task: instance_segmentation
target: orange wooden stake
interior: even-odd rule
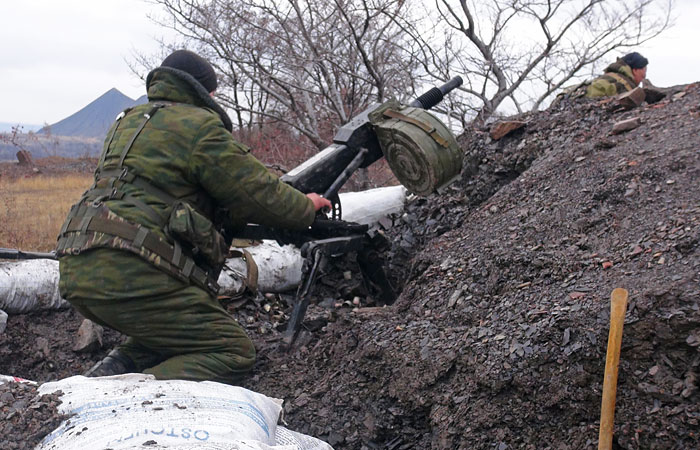
[[[628,296],[628,292],[625,289],[617,288],[612,291],[611,298],[611,307],[610,326],[606,358],[600,421],[599,443],[598,450],[611,450],[614,424],[614,416],[619,362],[623,328]]]

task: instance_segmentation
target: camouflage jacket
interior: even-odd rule
[[[619,58],[616,62],[610,65],[605,69],[604,74],[591,82],[586,91],[586,97],[593,98],[607,96],[614,96],[634,89],[638,85],[634,81],[631,67]]]
[[[105,174],[124,168],[172,198],[186,203],[213,222],[215,211],[225,211],[226,227],[229,233],[249,222],[282,228],[303,229],[312,224],[315,214],[312,202],[302,193],[282,182],[265,168],[245,147],[234,140],[230,132],[231,123],[226,114],[190,75],[175,69],[160,67],[150,73],[147,79],[149,103],[134,107],[115,123],[108,134],[95,177],[95,183],[74,207],[77,212],[82,207],[98,204],[102,207],[99,214],[107,220],[125,222],[148,230],[156,240],[171,244],[173,239],[167,232],[167,222],[174,205],[132,183],[116,182],[119,195],[107,195],[116,183]],[[157,274],[161,259],[117,238],[97,232],[91,233],[68,227],[68,220],[62,233],[68,228],[73,231],[69,240],[59,238],[59,247],[62,294],[68,299],[73,295],[84,298],[106,299],[116,296],[125,298],[173,290],[182,286],[182,280],[168,279],[166,273]],[[148,208],[138,208],[138,204],[145,204]],[[163,106],[154,111],[154,106]]]

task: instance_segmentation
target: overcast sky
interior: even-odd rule
[[[76,112],[113,87],[134,99],[145,93],[144,83],[131,73],[126,61],[132,60],[134,48],[146,53],[155,53],[158,48],[156,38],[162,36],[165,31],[148,19],[147,15],[159,12],[155,6],[143,0],[18,0],[3,3],[0,12],[0,122],[42,125],[46,123],[52,124]],[[637,50],[650,60],[648,78],[659,87],[700,81],[700,58],[697,48],[700,43],[700,0],[676,0],[676,26]]]
[[[3,2],[0,12],[0,122],[36,124],[54,123],[76,112],[113,87],[134,99],[146,93],[144,83],[132,74],[125,60],[133,60],[133,49],[148,53],[155,53],[159,47],[155,38],[163,35],[163,30],[148,19],[147,15],[154,10],[153,4],[140,0],[18,0]]]

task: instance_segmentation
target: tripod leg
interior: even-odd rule
[[[309,304],[311,291],[316,280],[320,261],[323,255],[319,248],[314,248],[311,253],[311,262],[307,259],[304,264],[303,277],[303,282],[298,289],[292,312],[283,337],[283,343],[286,350],[290,350],[299,333],[305,314]]]

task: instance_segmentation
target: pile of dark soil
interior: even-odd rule
[[[32,450],[47,435],[57,428],[64,419],[69,417],[57,414],[57,407],[60,403],[60,391],[49,395],[38,395],[36,387],[25,383],[8,382],[0,385],[0,431],[2,450]]]
[[[394,245],[388,256],[394,275],[400,277],[402,294],[393,306],[383,308],[346,306],[354,296],[363,297],[361,289],[330,290],[335,283],[323,281],[318,305],[310,307],[307,325],[292,352],[281,351],[277,309],[264,307],[271,299],[232,302],[227,305],[256,342],[260,360],[244,387],[285,400],[285,420],[288,428],[324,439],[337,449],[583,449],[596,447],[612,289],[622,286],[631,294],[625,322],[617,395],[615,446],[625,449],[699,449],[700,395],[697,390],[700,353],[700,85],[691,85],[661,102],[626,112],[611,112],[605,103],[587,100],[564,101],[549,110],[520,117],[528,125],[495,142],[485,129],[471,129],[458,140],[466,153],[462,180],[428,199],[413,199],[388,233]],[[45,382],[82,372],[122,337],[108,333],[104,349],[89,355],[76,355],[71,349],[81,319],[72,310],[9,317],[7,329],[0,337],[0,372]],[[613,123],[637,117],[642,125],[621,134],[612,134]],[[272,298],[284,308],[289,296]]]
[[[551,110],[523,117],[528,126],[496,142],[483,130],[472,130],[459,139],[466,156],[462,180],[440,195],[414,201],[391,233],[398,254],[410,255],[402,295],[394,306],[341,316],[316,333],[308,344],[289,355],[264,350],[250,388],[287,399],[285,411],[290,428],[324,438],[338,448],[393,449],[409,448],[530,449],[596,448],[609,317],[609,296],[614,287],[624,287],[630,294],[620,367],[616,421],[616,441],[620,448],[698,448],[700,409],[697,387],[700,310],[700,182],[700,89],[695,84],[667,101],[627,112],[612,113],[595,101],[565,102]],[[611,135],[613,123],[639,116],[642,126],[623,134]]]

